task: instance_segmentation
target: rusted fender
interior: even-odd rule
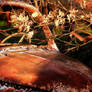
[[[7,80],[12,82],[21,83],[19,84],[24,84],[36,87],[43,89],[45,89],[49,90],[53,88],[53,89],[59,87],[60,90],[64,88],[65,86],[65,92],[69,92],[68,89],[71,90],[75,89],[78,90],[74,92],[84,92],[82,91],[86,89],[89,90],[92,86],[92,71],[87,67],[78,61],[70,58],[64,55],[59,53],[59,52],[48,50],[39,49],[35,48],[36,49],[30,49],[30,51],[20,53],[12,54],[7,54],[7,56],[1,56],[0,59],[0,80]],[[55,92],[57,92],[56,90]]]
[[[7,0],[9,1],[2,1],[0,2],[0,6],[3,7],[8,5],[12,7],[13,6],[19,7],[24,9],[29,12],[33,15],[34,15],[34,17],[37,21],[39,23],[43,23],[44,21],[42,14],[41,14],[37,8],[32,5],[29,4],[24,2],[18,1],[13,1]],[[52,34],[48,26],[46,25],[44,25],[43,28],[43,30],[47,39],[48,39],[48,47],[50,47],[54,49],[58,50],[58,49],[53,39],[51,39],[49,38],[53,35]]]

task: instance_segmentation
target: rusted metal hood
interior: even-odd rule
[[[30,47],[28,48],[24,46],[24,47],[15,47],[11,47],[4,49],[3,50],[6,56],[1,56],[0,59],[0,80],[9,81],[14,82],[20,84],[24,84],[32,86],[43,89],[48,89],[49,91],[52,87],[53,88],[58,85],[61,86],[59,85],[63,86],[62,85],[72,88],[82,89],[86,89],[88,85],[89,89],[90,88],[92,84],[92,71],[87,67],[78,61],[70,58],[54,50],[49,50],[45,48],[32,48]],[[21,48],[24,50],[22,51],[21,52]],[[13,50],[16,49],[17,51],[17,52]]]
[[[91,90],[92,86],[92,70],[90,69],[79,61],[76,60],[68,57],[60,53],[53,39],[50,39],[48,38],[52,36],[52,34],[48,26],[47,25],[42,27],[43,30],[47,39],[48,39],[48,46],[46,47],[39,47],[30,45],[28,46],[18,46],[4,47],[0,47],[0,80],[4,81],[8,81],[12,83],[23,84],[35,87],[37,88],[49,90],[51,89],[55,90],[52,92],[70,92],[73,90],[75,90],[75,92],[84,92],[84,90],[89,91]],[[41,23],[43,22],[43,18],[41,13],[33,6],[25,3],[24,2],[22,3],[15,1],[6,1],[4,0],[4,2],[0,2],[1,7],[2,6],[7,5],[12,6],[16,6],[26,10],[32,14],[36,12],[38,13],[38,16],[35,17],[37,18],[39,23]],[[60,91],[57,91],[58,90]]]

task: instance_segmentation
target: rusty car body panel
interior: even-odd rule
[[[74,88],[78,90],[78,91],[75,92],[84,92],[80,90],[82,90],[86,89],[91,90],[92,84],[92,70],[90,69],[79,61],[71,58],[64,55],[59,52],[54,41],[55,40],[50,39],[48,42],[48,46],[46,47],[41,47],[29,45],[30,46],[24,46],[26,45],[20,46],[0,47],[0,80],[12,82],[19,84],[23,84],[31,86],[42,89],[44,89],[48,90],[53,89],[58,86],[60,86],[61,89],[63,89],[63,86],[69,87],[71,88],[70,91]],[[5,5],[16,6],[21,7],[27,10],[32,13],[35,12],[39,13],[37,17],[39,22],[43,22],[43,18],[40,12],[33,6],[25,3],[21,3],[16,1],[3,1],[5,2],[0,2],[0,6]],[[48,38],[52,35],[48,27],[49,26],[44,26],[43,29],[44,32],[47,38]],[[48,47],[50,46],[51,48]],[[55,49],[50,49],[53,48]],[[57,92],[56,90],[55,92]]]

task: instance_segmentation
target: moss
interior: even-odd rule
[[[2,26],[6,26],[7,25],[6,21],[0,21],[0,28]]]

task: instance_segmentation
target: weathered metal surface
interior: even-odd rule
[[[87,85],[89,87],[89,91],[92,84],[92,71],[89,69],[84,65],[78,61],[76,60],[74,60],[56,51],[49,50],[45,48],[41,49],[41,48],[34,47],[28,46],[30,47],[25,46],[22,46],[18,47],[12,47],[1,50],[2,51],[2,55],[0,58],[0,79],[2,80],[6,80],[17,83],[24,84],[32,86],[43,89],[47,89],[50,90],[50,89],[55,87],[58,83],[59,86],[61,82],[62,84],[62,85],[70,87],[72,90],[72,88],[76,88],[80,90],[85,89],[87,89]],[[3,52],[4,50],[4,54]],[[62,90],[62,87],[61,88]]]
[[[23,85],[20,84],[17,84],[13,82],[14,83],[12,83],[8,81],[4,81],[0,80],[0,92],[52,92],[50,91],[49,91],[37,88],[26,85],[21,84]]]
[[[92,86],[92,70],[91,70],[83,64],[78,61],[68,57],[60,53],[59,52],[56,48],[52,50],[52,49],[46,47],[40,48],[39,48],[35,46],[14,46],[10,47],[7,47],[1,48],[0,53],[0,80],[7,81],[11,81],[9,82],[20,84],[24,84],[38,88],[43,89],[49,90],[51,89],[57,89],[58,86],[60,90],[63,90],[63,88],[67,88],[64,90],[66,90],[65,92],[69,92],[69,90],[72,91],[73,89],[78,90],[75,92],[84,92],[84,90],[90,91]],[[43,20],[42,16],[38,10],[34,7],[30,5],[29,4],[12,1],[5,1],[0,3],[1,6],[7,5],[20,7],[25,9],[32,13],[37,12],[38,14],[38,16],[37,17],[39,22],[43,22]],[[43,27],[46,37],[48,38],[52,35],[47,25]],[[50,45],[54,45],[54,41],[53,40],[49,40],[48,44]],[[63,92],[65,91],[57,91],[59,92]],[[54,90],[54,92],[58,92],[55,90]]]

